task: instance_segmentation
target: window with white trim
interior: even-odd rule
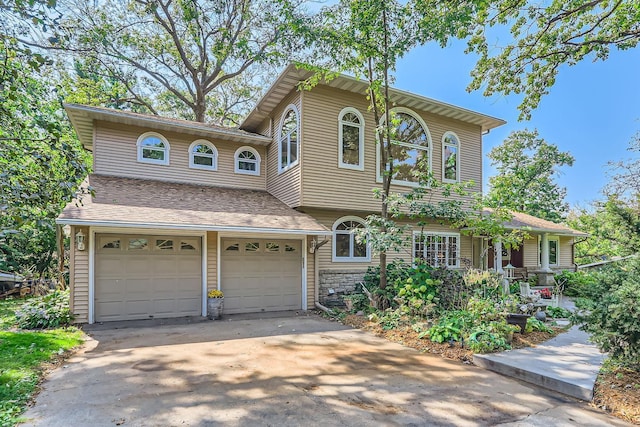
[[[344,217],[337,220],[333,225],[332,254],[332,260],[335,262],[366,262],[370,261],[370,249],[366,242],[359,241],[356,235],[356,231],[365,227],[364,221],[360,218],[356,217]]]
[[[160,134],[153,132],[147,132],[140,136],[137,141],[137,160],[140,162],[164,165],[169,165],[169,155],[170,147],[168,141]]]
[[[548,250],[549,264],[551,266],[559,266],[559,237],[548,237],[548,246],[549,252]],[[542,240],[543,239],[539,238],[539,255],[540,265],[542,265]]]
[[[217,163],[218,153],[216,147],[211,142],[204,140],[195,140],[190,146],[189,150],[190,168],[210,170],[217,170]]]
[[[460,255],[460,235],[456,233],[424,232],[415,231],[413,235],[413,256],[414,262],[423,262],[434,267],[441,267],[458,268]]]
[[[359,170],[364,170],[364,120],[358,109],[347,107],[340,112],[339,117],[339,153],[338,151],[339,160],[338,167]]]
[[[254,148],[250,147],[242,147],[236,150],[234,157],[235,161],[235,173],[253,175],[260,175],[260,167],[261,159],[258,153]]]
[[[455,133],[448,131],[443,135],[442,144],[442,178],[444,182],[458,182],[460,178],[459,177],[460,170],[459,169],[459,139]]]
[[[418,114],[406,108],[397,108],[391,111],[393,125],[391,131],[391,154],[393,161],[392,183],[404,185],[415,186],[419,185],[419,174],[431,170],[431,138],[426,124]],[[382,180],[382,174],[385,169],[380,152],[383,146],[378,140],[377,158],[378,170],[378,180]]]
[[[298,163],[299,151],[299,122],[298,111],[294,105],[289,105],[282,116],[278,135],[279,147],[279,172],[282,172],[294,166]]]

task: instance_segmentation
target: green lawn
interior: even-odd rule
[[[0,300],[0,427],[16,425],[18,418],[25,408],[43,374],[42,365],[63,354],[68,350],[82,343],[82,332],[75,328],[62,328],[43,331],[11,331],[15,321],[14,312],[25,300]]]

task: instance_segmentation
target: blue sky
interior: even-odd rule
[[[549,93],[533,113],[530,121],[518,123],[520,97],[499,95],[489,98],[484,97],[480,91],[469,93],[466,90],[476,57],[464,54],[465,43],[457,42],[445,49],[433,44],[416,49],[398,63],[394,86],[398,88],[481,112],[508,121],[506,125],[493,130],[484,137],[484,165],[485,189],[487,178],[495,173],[486,157],[491,148],[501,143],[513,130],[537,128],[541,137],[548,142],[558,145],[561,150],[570,152],[575,158],[574,167],[564,167],[558,182],[567,188],[567,200],[572,206],[577,205],[585,207],[592,201],[601,197],[600,191],[607,181],[607,162],[631,158],[631,153],[627,149],[632,137],[640,131],[640,48],[624,52],[613,51],[607,61],[599,62],[584,61],[572,67],[564,66]]]

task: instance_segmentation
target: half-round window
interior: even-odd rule
[[[443,136],[442,144],[443,162],[442,168],[443,172],[443,181],[448,182],[459,182],[459,140],[456,134],[452,132],[446,132]]]
[[[420,182],[420,175],[431,171],[431,139],[428,128],[422,118],[412,111],[404,108],[396,108],[391,113],[393,125],[391,129],[391,155],[393,160],[392,183],[416,185]],[[378,177],[381,178],[386,165],[382,165],[380,152],[378,152],[379,163]],[[380,150],[383,144],[379,144]]]
[[[169,155],[170,147],[168,141],[160,134],[153,132],[147,132],[139,137],[137,142],[138,160],[140,162],[151,163],[165,165],[169,165]]]
[[[258,153],[254,148],[250,147],[240,147],[235,153],[235,172],[241,174],[256,175],[260,175],[260,165],[261,159]]]
[[[196,140],[191,144],[189,149],[190,163],[190,168],[212,170],[217,170],[217,161],[218,155],[216,147],[208,141],[202,140]]]
[[[349,107],[342,110],[339,115],[339,161],[338,166],[342,168],[364,170],[364,119],[358,110]]]
[[[344,217],[339,219],[334,223],[333,230],[333,251],[332,258],[334,262],[366,262],[370,261],[370,249],[366,242],[360,241],[357,236],[357,230],[366,228],[364,222],[361,218],[355,217]]]
[[[289,105],[282,116],[279,133],[279,171],[282,172],[298,163],[299,143],[299,122],[298,111],[294,105]]]

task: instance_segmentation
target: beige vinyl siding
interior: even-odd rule
[[[71,227],[71,249],[70,290],[71,297],[70,302],[71,310],[75,317],[74,323],[87,323],[89,312],[89,235],[90,237],[89,229],[85,228]],[[85,235],[85,241],[86,247],[84,251],[77,250],[74,236],[80,229]]]
[[[302,146],[303,184],[302,206],[319,208],[329,206],[362,211],[379,210],[379,202],[373,198],[372,190],[381,186],[377,181],[375,124],[373,114],[368,111],[368,104],[365,97],[324,86],[319,86],[303,95],[303,117],[304,139]],[[474,191],[480,192],[482,179],[482,151],[480,127],[426,113],[412,110],[423,118],[430,132],[432,145],[431,162],[434,175],[440,181],[442,172],[442,135],[448,131],[454,131],[460,140],[460,153],[461,181],[475,181]],[[344,107],[352,107],[358,109],[365,119],[364,171],[338,168],[338,115]],[[407,192],[412,187],[396,185],[392,185],[392,192]]]
[[[294,91],[288,95],[272,113],[270,136],[273,135],[273,142],[268,146],[267,159],[267,191],[291,207],[296,207],[300,205],[301,196],[301,175],[302,161],[299,157],[299,164],[280,174],[278,170],[279,148],[278,139],[280,122],[285,109],[291,104],[295,105],[300,115],[302,115],[301,108],[301,98],[298,92]],[[301,155],[305,149],[305,141],[303,127],[300,123],[300,132],[299,137],[300,151]]]
[[[262,190],[266,190],[266,178],[265,163],[266,151],[264,146],[252,146],[260,155],[262,160],[260,176],[241,174],[234,173],[235,162],[234,157],[235,151],[246,144],[225,141],[213,139],[209,140],[216,148],[218,152],[218,167],[216,171],[209,170],[193,169],[189,167],[189,145],[200,137],[168,132],[157,132],[167,139],[170,146],[169,165],[162,165],[137,162],[137,139],[141,135],[152,130],[133,126],[126,126],[105,122],[97,122],[94,149],[94,173],[98,174],[196,184]]]
[[[523,261],[524,267],[531,268],[535,268],[539,266],[538,243],[538,236],[533,236],[525,240],[523,247]]]
[[[207,235],[207,291],[213,290],[218,288],[217,277],[217,232],[208,232]]]
[[[573,238],[561,236],[559,239],[559,262],[558,266],[567,268],[569,267],[573,267],[572,250],[572,246]]]
[[[318,249],[318,269],[323,270],[364,270],[369,266],[379,265],[379,257],[371,255],[371,262],[332,262],[332,255],[333,246],[331,240]],[[366,217],[367,213],[340,212],[325,210],[308,209],[304,211],[312,216],[331,231],[335,222],[340,218],[347,216],[357,216],[363,219]],[[412,261],[412,251],[411,244],[409,244],[399,252],[392,251],[387,254],[388,263],[396,260]],[[460,258],[472,260],[472,239],[468,236],[460,235]],[[440,224],[432,224],[424,228],[425,233],[430,232],[440,232],[459,233],[459,231]],[[420,228],[414,227],[411,231],[420,231]],[[465,267],[461,261],[460,266]],[[401,222],[401,224],[407,224],[407,222]]]
[[[550,266],[555,269],[560,268],[566,269],[569,268],[573,268],[572,249],[573,237],[559,236],[559,258],[557,266]],[[524,246],[524,266],[533,269],[540,267],[539,258],[539,237],[535,235],[525,241]],[[555,238],[552,234],[550,238]]]
[[[255,132],[259,134],[264,136],[271,137],[272,135],[272,126],[271,119],[267,119],[263,120],[263,121],[257,128]]]

